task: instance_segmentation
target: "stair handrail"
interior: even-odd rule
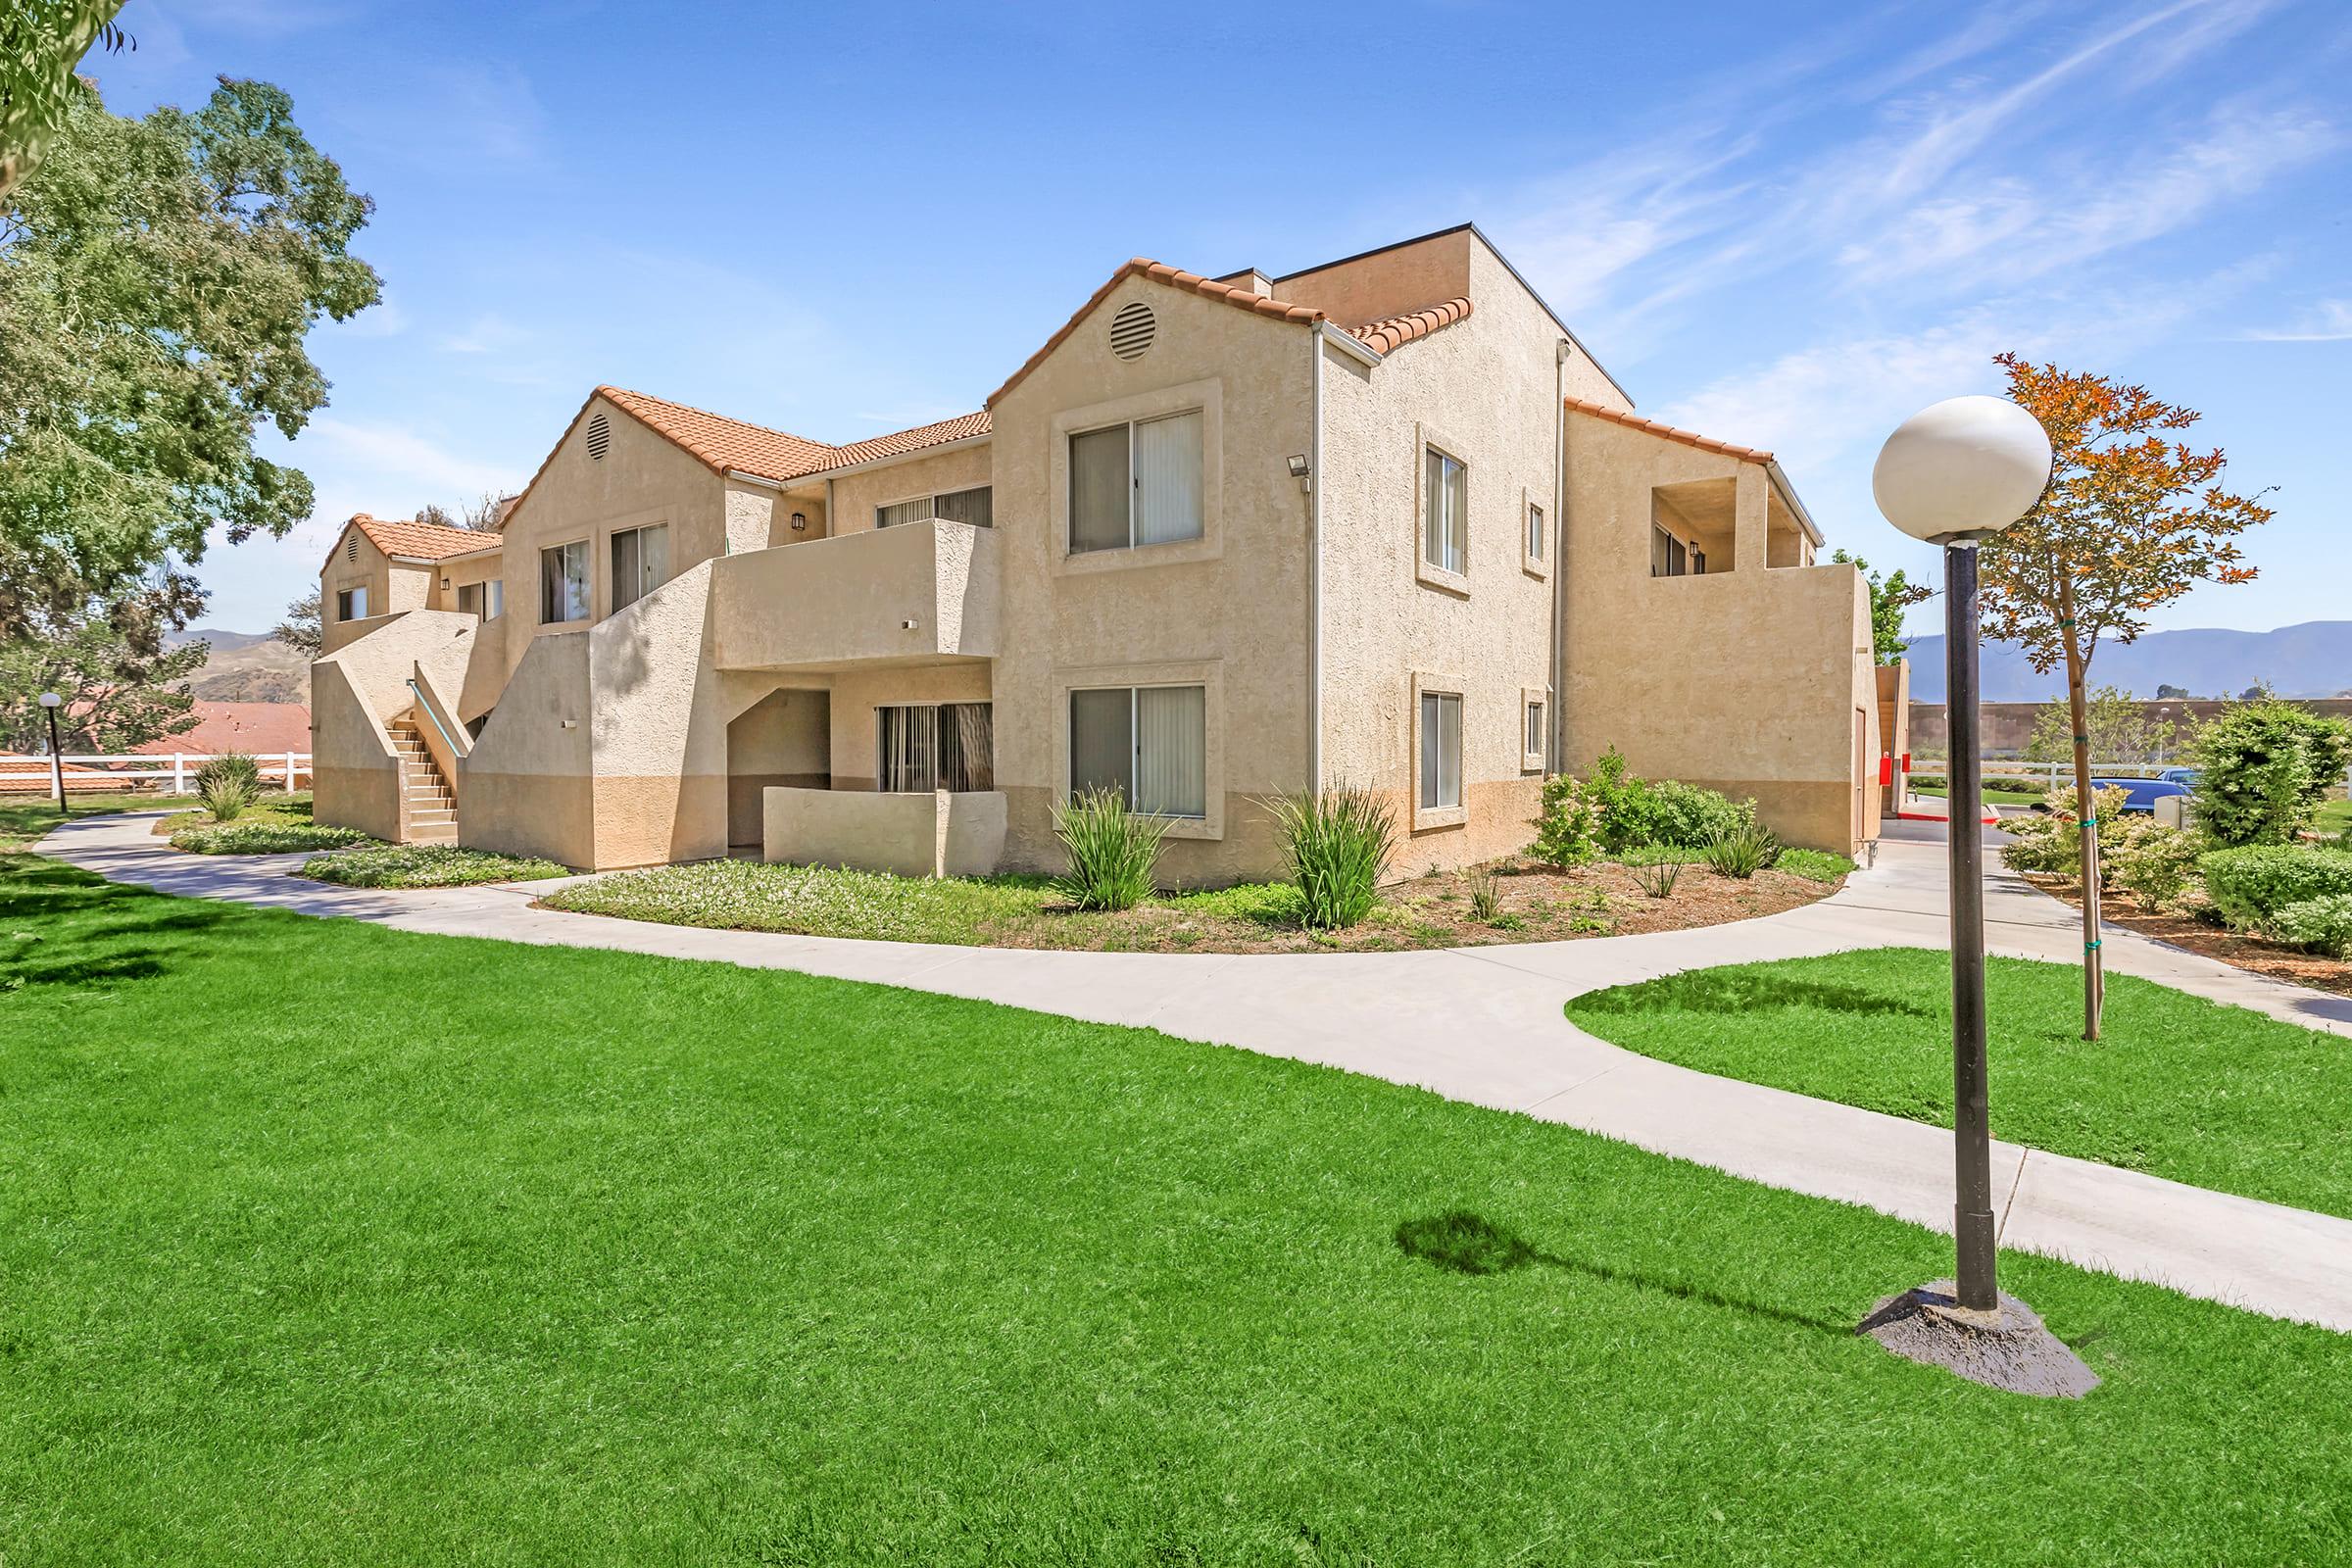
[[[416,701],[416,707],[430,719],[455,758],[466,756],[469,748],[465,747],[452,735],[442,721],[437,710],[438,704],[413,676],[406,683]]]

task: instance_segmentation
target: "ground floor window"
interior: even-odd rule
[[[1422,810],[1456,808],[1462,807],[1462,697],[1457,694],[1424,692],[1420,699],[1420,756],[1418,805]]]
[[[883,792],[926,792],[942,789],[956,792],[993,791],[993,707],[986,702],[877,707],[878,787]]]
[[[1206,816],[1205,686],[1085,688],[1070,693],[1070,790],[1074,794],[1103,787],[1121,792],[1135,811],[1169,816],[1201,818]]]
[[[1545,705],[1543,701],[1531,699],[1525,703],[1525,714],[1523,756],[1532,759],[1541,758],[1545,752]]]

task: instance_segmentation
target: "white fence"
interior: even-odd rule
[[[69,793],[149,790],[159,794],[182,795],[192,790],[197,769],[219,754],[181,753],[141,753],[106,756],[63,756],[63,781]],[[0,793],[16,794],[50,791],[53,786],[52,759],[46,755],[0,755]],[[312,753],[252,753],[265,787],[272,784],[290,794],[310,778]]]

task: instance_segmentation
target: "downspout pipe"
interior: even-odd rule
[[[1555,348],[1555,389],[1552,402],[1555,420],[1552,538],[1548,736],[1547,773],[1564,772],[1565,645],[1565,614],[1568,557],[1567,461],[1565,447],[1565,368],[1574,351],[1571,341],[1562,337]]]
[[[1323,792],[1323,722],[1321,599],[1323,572],[1322,488],[1323,374],[1327,322],[1317,321],[1309,336],[1310,358],[1310,423],[1307,462],[1307,624],[1306,631],[1308,691],[1307,774],[1309,792],[1318,796]]]

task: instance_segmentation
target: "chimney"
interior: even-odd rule
[[[1253,268],[1216,277],[1213,281],[1230,285],[1260,298],[1272,298],[1272,281],[1264,274]]]

